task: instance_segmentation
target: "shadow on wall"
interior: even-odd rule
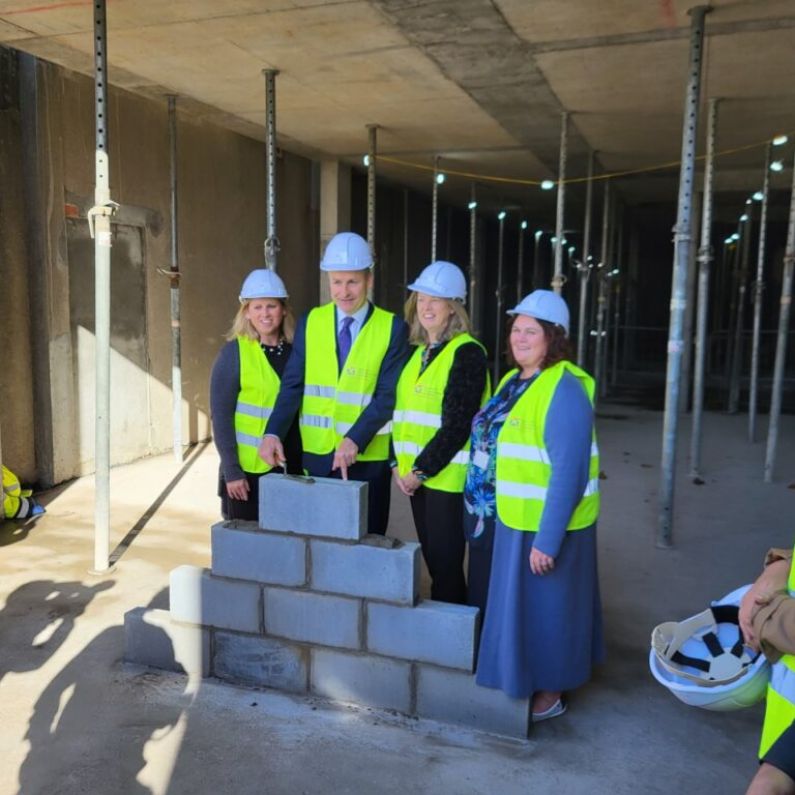
[[[179,745],[180,737],[174,731],[190,700],[184,692],[176,701],[154,697],[146,692],[158,683],[159,675],[146,672],[131,675],[120,671],[117,664],[123,647],[123,627],[119,625],[107,628],[94,638],[52,679],[36,702],[26,736],[30,749],[19,773],[19,792],[28,795],[36,793],[68,792],[120,793],[141,795],[155,791],[138,779],[147,762],[146,744],[174,741]],[[161,606],[168,597],[164,588],[150,603],[151,607]],[[78,586],[88,593],[95,589]]]

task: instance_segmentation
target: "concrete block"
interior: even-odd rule
[[[406,543],[392,549],[360,544],[352,545],[312,540],[310,544],[312,565],[310,584],[313,589],[388,601],[411,606],[418,600],[420,579],[420,548],[418,543]]]
[[[474,666],[476,638],[479,624],[479,609],[472,607],[433,601],[422,601],[415,607],[399,607],[387,604],[367,603],[367,621],[366,644],[368,650],[383,655],[427,662],[472,672]]]
[[[512,699],[500,690],[477,686],[474,675],[418,664],[417,669],[417,684],[416,713],[420,717],[468,726],[475,729],[515,737],[526,738],[529,730],[531,709],[529,699]]]
[[[355,649],[361,649],[360,631],[361,602],[357,600],[302,591],[295,591],[266,587],[264,599],[264,622],[266,634],[322,645]]]
[[[301,538],[263,532],[253,523],[239,523],[237,528],[231,523],[218,523],[212,527],[212,571],[214,575],[271,584],[290,586],[300,586],[306,583],[306,541]]]
[[[212,577],[207,569],[185,565],[172,570],[170,577],[170,606],[172,618],[178,621],[254,633],[260,632],[261,606],[261,590],[259,585]]]
[[[308,651],[297,646],[269,638],[216,631],[215,636],[213,662],[213,674],[220,678],[236,682],[268,687],[295,693],[307,692],[308,683]]]
[[[302,479],[283,475],[270,475],[260,479],[260,509],[259,522],[262,529],[321,537],[351,540],[359,540],[366,531],[367,519],[367,484],[359,481],[346,481],[329,478]]]
[[[125,657],[126,661],[161,669],[205,677],[209,675],[210,665],[210,647],[209,630],[200,626],[180,623],[173,621],[168,611],[139,607],[129,611],[124,615]]]
[[[321,649],[312,649],[310,688],[313,693],[339,702],[386,709],[392,709],[408,714],[411,709],[411,664],[368,655],[357,655]]]

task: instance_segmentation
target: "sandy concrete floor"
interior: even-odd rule
[[[683,424],[673,551],[654,548],[662,414],[605,404],[599,421],[604,504],[600,527],[600,565],[610,659],[588,686],[573,694],[567,716],[538,726],[529,742],[519,743],[430,723],[204,681],[123,665],[123,612],[138,605],[167,606],[168,570],[182,563],[209,564],[209,525],[217,518],[216,455],[211,445],[194,448],[182,466],[166,455],[116,469],[112,475],[113,538],[118,564],[108,576],[92,577],[93,481],[85,478],[43,495],[49,512],[34,525],[4,524],[0,533],[0,753],[0,793],[369,793],[413,792],[502,793],[741,793],[753,773],[762,707],[729,714],[706,713],[681,705],[649,676],[646,659],[650,629],[660,621],[692,614],[716,597],[755,577],[767,546],[791,544],[795,511],[795,417],[783,418],[777,483],[762,483],[763,445],[745,442],[746,418],[707,415],[703,486],[685,478],[688,419]],[[395,494],[390,532],[407,539],[414,536],[407,503]]]

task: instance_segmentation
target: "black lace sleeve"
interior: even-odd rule
[[[486,383],[487,363],[484,351],[478,344],[471,342],[462,345],[456,352],[449,376],[443,399],[441,427],[417,457],[414,466],[429,476],[434,476],[446,466],[469,438],[471,421],[479,409],[481,397]]]

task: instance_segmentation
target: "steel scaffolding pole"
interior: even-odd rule
[[[691,208],[696,137],[701,77],[704,21],[708,6],[697,6],[690,9],[691,25],[688,79],[684,110],[681,164],[676,226],[674,230],[674,260],[669,331],[664,422],[662,446],[659,514],[656,543],[660,547],[670,547],[672,543],[672,527],[677,436],[679,414],[678,410],[683,340],[683,326],[686,298],[686,287],[691,226]]]
[[[266,195],[266,238],[264,246],[265,267],[277,272],[277,263],[280,246],[277,235],[276,198],[276,103],[275,80],[278,70],[266,69],[261,71],[265,78],[266,124],[266,178],[267,182]]]
[[[785,255],[784,261],[780,307],[769,422],[764,469],[764,479],[768,484],[773,481],[782,399],[783,383],[786,359],[790,312],[793,288],[793,271],[795,264],[795,159],[793,165],[793,175]]]
[[[743,338],[745,307],[747,288],[748,265],[753,222],[753,206],[750,205],[746,214],[746,219],[743,223],[741,237],[741,249],[737,282],[734,325],[733,329],[734,335],[732,350],[729,397],[728,413],[738,413],[741,388],[741,376],[743,353]]]
[[[182,436],[182,398],[181,353],[180,290],[180,277],[178,253],[178,186],[176,97],[171,94],[168,98],[170,169],[170,181],[171,249],[170,269],[168,273],[170,280],[170,303],[172,366],[172,405],[173,451],[174,459],[179,463],[183,459]]]
[[[521,221],[519,225],[518,234],[517,281],[517,304],[520,302],[523,296],[524,272],[524,232],[527,228],[527,221]]]
[[[601,383],[603,376],[603,352],[605,331],[606,291],[606,275],[610,269],[607,262],[610,225],[610,181],[605,179],[604,189],[601,242],[601,255],[596,275],[598,283],[596,331],[591,333],[597,337],[594,352],[594,365],[593,369],[597,387],[596,394],[601,394]]]
[[[586,319],[587,309],[587,294],[590,271],[589,255],[590,251],[593,189],[593,171],[595,155],[593,149],[589,153],[587,177],[585,211],[583,231],[583,242],[582,261],[579,268],[579,303],[578,326],[577,361],[580,367],[585,367],[586,331],[588,324]]]
[[[623,261],[624,245],[624,208],[620,207],[617,213],[618,219],[616,225],[616,243],[615,268],[613,272],[614,279],[613,294],[615,300],[613,308],[613,320],[611,354],[610,385],[615,386],[617,380],[620,312],[621,308],[621,277],[625,272]]]
[[[539,282],[539,274],[540,270],[539,266],[540,246],[540,240],[543,235],[543,230],[536,230],[534,233],[534,246],[533,267],[531,275],[531,291],[534,290]]]
[[[367,184],[367,241],[370,248],[371,255],[375,256],[375,231],[376,209],[376,163],[377,131],[378,125],[372,124],[367,124],[368,136]]]
[[[554,272],[552,280],[552,288],[557,294],[561,293],[565,279],[563,275],[564,204],[565,194],[565,186],[567,155],[568,131],[568,112],[561,113],[561,126],[557,194],[556,217],[556,238],[554,256]]]
[[[504,235],[504,223],[506,215],[505,211],[501,211],[498,216],[499,224],[498,249],[497,279],[496,300],[496,318],[493,377],[493,385],[499,383],[499,373],[501,342],[502,315],[503,271]]]
[[[476,321],[476,295],[478,284],[476,262],[476,242],[477,212],[476,189],[474,182],[471,186],[471,197],[468,206],[470,218],[469,273],[469,313],[471,322],[475,331],[479,331],[479,325]]]
[[[768,143],[766,148],[761,210],[760,216],[756,278],[753,285],[753,304],[754,308],[753,319],[751,370],[750,377],[749,400],[748,435],[750,443],[755,442],[758,392],[759,351],[760,347],[762,302],[764,287],[764,265],[766,241],[768,206],[769,201],[770,165],[772,144]]]
[[[94,205],[87,213],[89,228],[95,244],[95,513],[94,572],[103,573],[109,570],[110,471],[110,326],[112,218],[117,206],[110,198],[107,116],[107,40],[105,0],[94,0],[95,99],[95,188]]]
[[[432,191],[432,218],[431,241],[431,262],[436,262],[437,242],[437,227],[438,205],[439,171],[438,167],[439,163],[439,156],[437,155],[434,159],[433,186]]]
[[[408,284],[408,261],[409,231],[409,189],[404,187],[403,192],[403,283],[403,288],[406,289]]]
[[[704,386],[707,336],[707,322],[709,299],[710,268],[713,257],[713,251],[711,243],[713,199],[714,158],[718,103],[718,99],[710,99],[709,104],[705,171],[702,210],[701,239],[698,254],[699,269],[698,273],[696,333],[690,457],[691,477],[700,476],[701,464],[702,421],[704,398]]]

